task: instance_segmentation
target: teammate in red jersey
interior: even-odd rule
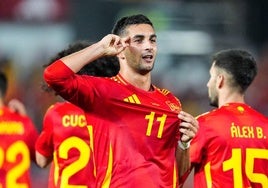
[[[93,150],[96,167],[96,187],[131,187],[170,188],[178,186],[178,173],[175,153],[177,148],[177,154],[180,169],[184,169],[189,167],[187,143],[196,134],[198,127],[198,122],[188,113],[181,111],[181,105],[178,99],[167,90],[158,88],[151,83],[151,71],[154,65],[157,49],[156,35],[151,21],[145,15],[134,15],[128,17],[124,17],[117,22],[113,30],[113,34],[109,34],[100,41],[78,52],[60,59],[45,69],[44,76],[47,83],[59,94],[64,98],[81,107],[86,112],[87,121],[93,124]],[[102,78],[75,74],[85,65],[100,57],[114,55],[119,58],[120,66],[119,74],[111,78]],[[180,147],[176,146],[179,139]]]
[[[9,105],[4,105],[4,100],[7,89],[8,82],[6,77],[4,73],[0,72],[0,188],[6,188],[21,187],[30,188],[31,186],[30,169],[31,161],[35,161],[34,150],[34,145],[36,138],[37,140],[38,133],[31,119],[27,115],[23,104],[19,101],[15,99],[10,101]]]
[[[50,107],[45,114],[43,122],[43,129],[36,143],[36,151],[37,163],[42,167],[46,167],[53,159],[53,163],[51,164],[49,180],[49,188],[56,187],[81,186],[86,188],[94,187],[95,181],[94,164],[92,152],[90,146],[93,142],[91,133],[92,131],[91,127],[87,124],[84,112],[82,109],[66,101],[67,102],[58,102]],[[112,76],[118,73],[119,66],[117,57],[104,57],[96,60],[92,63],[82,68],[77,74],[84,74],[100,76]],[[44,66],[45,67],[51,64],[57,59],[75,52],[89,46],[90,43],[83,41],[79,41],[72,44],[66,49],[60,52],[54,57],[51,59],[50,63]],[[47,91],[51,91],[51,88],[44,84],[43,89]]]
[[[192,163],[194,168],[194,187],[199,188],[220,188],[224,187],[243,188],[261,188],[268,187],[268,143],[267,139],[268,133],[268,119],[245,103],[245,92],[254,79],[257,73],[257,65],[252,55],[246,51],[235,49],[221,51],[215,54],[212,59],[212,65],[210,69],[210,78],[207,84],[210,104],[218,108],[213,110],[198,117],[200,128],[196,136],[192,141],[190,150]]]

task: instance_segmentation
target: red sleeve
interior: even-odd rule
[[[27,144],[29,148],[30,152],[30,156],[32,161],[35,161],[35,143],[38,137],[38,132],[35,126],[35,125],[29,117],[25,117],[25,122],[24,120],[25,125],[25,129],[28,130],[24,133],[26,134],[25,137],[25,141]]]
[[[206,135],[206,131],[205,131],[203,126],[202,125],[202,121],[199,119],[197,119],[199,123],[199,128],[198,132],[194,138],[193,138],[191,142],[190,153],[190,157],[191,163],[197,163],[197,164],[201,162],[202,158],[202,154],[206,147]]]
[[[93,100],[93,98],[95,94],[94,89],[96,88],[93,86],[99,83],[91,80],[96,79],[98,78],[86,75],[78,75],[76,74],[60,60],[58,60],[55,62],[45,69],[44,74],[44,78],[48,85],[52,88],[62,97],[66,100],[69,101],[78,106],[84,106],[84,104],[91,104]],[[90,105],[88,105],[83,109],[90,108]]]
[[[54,80],[58,80],[63,78],[67,78],[75,73],[60,60],[57,60],[49,66],[44,70],[44,77],[45,81],[49,84],[50,82]]]
[[[41,154],[47,157],[49,157],[53,155],[54,148],[53,141],[53,126],[52,128],[53,122],[52,123],[53,119],[54,118],[50,118],[53,117],[50,112],[50,110],[48,110],[44,117],[43,124],[43,129],[36,142],[35,146],[35,150],[39,152]]]

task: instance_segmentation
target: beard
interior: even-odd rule
[[[210,106],[217,107],[218,109],[219,105],[218,98],[217,96],[213,97],[209,97],[209,102]]]
[[[138,67],[138,72],[143,75],[147,74],[153,70],[154,66],[154,64],[150,65],[142,66],[144,65],[142,65]]]

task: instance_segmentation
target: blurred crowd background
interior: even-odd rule
[[[160,87],[168,88],[181,100],[184,110],[196,115],[203,113],[211,109],[208,104],[206,83],[209,77],[210,55],[219,50],[230,48],[240,48],[248,50],[256,57],[259,69],[258,75],[246,96],[247,102],[253,107],[268,116],[268,76],[267,72],[268,66],[268,0],[253,1],[249,0],[143,0],[0,0],[0,69],[8,74],[9,86],[7,101],[15,96],[25,104],[29,114],[34,121],[39,131],[42,127],[42,118],[47,108],[56,100],[55,96],[44,93],[40,88],[43,81],[43,65],[48,62],[50,57],[54,56],[59,51],[65,48],[72,42],[79,40],[97,41],[110,32],[114,23],[119,17],[129,14],[143,13],[149,17],[154,23],[158,38],[158,45],[159,51],[153,74],[153,82]],[[42,170],[33,165],[33,179],[34,187],[42,188],[47,186],[48,170]],[[187,183],[185,187],[192,187],[191,182]]]

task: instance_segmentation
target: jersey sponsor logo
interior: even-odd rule
[[[175,103],[173,103],[170,101],[166,101],[166,103],[172,111],[177,112],[179,112],[181,109],[181,107]]]
[[[0,124],[0,134],[5,134],[9,135],[16,134],[20,135],[24,134],[25,131],[22,122],[8,121],[2,121]]]
[[[236,123],[232,123],[231,127],[230,128],[231,137],[236,138],[251,138],[266,139],[266,135],[264,135],[264,131],[263,131],[262,127],[244,126],[239,126],[234,124]]]
[[[87,125],[85,116],[83,115],[72,114],[70,115],[69,113],[68,115],[64,115],[62,118],[62,125],[65,127],[83,127]]]
[[[126,98],[124,98],[125,103],[126,102],[138,104],[142,104],[141,103],[139,99],[136,94],[134,94]]]

